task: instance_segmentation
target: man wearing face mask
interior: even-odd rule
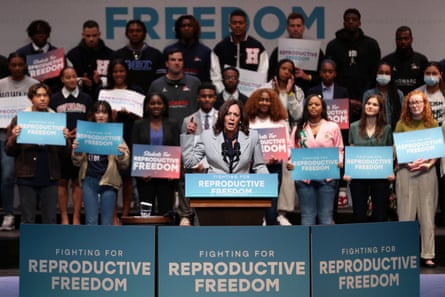
[[[420,90],[425,93],[431,106],[433,116],[439,123],[441,126],[445,119],[445,87],[443,81],[441,69],[440,64],[436,62],[429,62],[426,67],[424,71],[424,80],[425,84],[418,88]]]
[[[375,87],[364,92],[363,97],[363,104],[370,95],[379,94],[383,96],[385,103],[385,107],[387,123],[391,125],[393,131],[399,118],[401,111],[402,104],[404,97],[403,92],[396,87],[394,82],[392,78],[392,65],[383,61],[379,63],[376,76],[376,83]]]

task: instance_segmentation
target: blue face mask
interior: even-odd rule
[[[377,74],[376,78],[376,82],[381,86],[385,86],[391,81],[391,77],[390,75],[382,74]]]
[[[439,77],[437,76],[430,75],[426,75],[425,74],[424,79],[425,84],[431,87],[434,86],[439,83]]]

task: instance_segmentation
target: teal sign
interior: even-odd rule
[[[155,256],[155,228],[150,226],[82,226],[22,224],[20,230],[20,297],[48,297],[52,296],[65,297],[104,296],[117,297],[154,296]]]

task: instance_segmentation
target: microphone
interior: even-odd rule
[[[240,147],[240,143],[237,141],[235,141],[234,146],[234,160],[232,161],[239,161],[239,157],[241,154]]]
[[[221,145],[222,156],[224,161],[224,162],[228,163],[228,162],[227,158],[229,154],[229,150],[228,146],[226,142],[223,142]]]

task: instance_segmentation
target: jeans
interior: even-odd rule
[[[309,184],[299,181],[296,182],[296,190],[300,201],[301,221],[301,225],[311,225],[316,224],[317,216],[319,224],[333,224],[333,216],[334,200],[336,195],[338,180],[332,180],[328,181],[324,180],[311,180]]]
[[[42,224],[57,224],[57,210],[58,190],[57,185],[43,186],[38,186],[18,185],[18,189],[19,193],[21,209],[22,209],[21,223],[35,223],[36,210],[37,204],[37,198],[40,197],[40,208],[42,215]]]
[[[278,224],[277,219],[278,214],[277,207],[278,197],[271,199],[272,204],[270,208],[267,208],[265,213],[266,225],[276,225]],[[282,171],[282,165],[283,164],[279,163],[278,164],[268,165],[267,166],[269,173],[277,173],[278,175],[278,194],[281,185]]]
[[[117,194],[117,190],[110,186],[103,186],[99,185],[101,177],[94,177],[86,176],[82,184],[82,195],[84,204],[86,225],[98,225],[99,202],[98,201],[100,193],[101,224],[102,225],[113,225],[113,216]]]
[[[14,201],[14,183],[15,179],[14,174],[15,158],[10,156],[6,155],[5,149],[5,145],[6,141],[4,140],[0,140],[0,148],[1,170],[1,184],[0,188],[1,188],[2,203],[5,215],[11,215],[14,213],[14,209],[13,205]]]

